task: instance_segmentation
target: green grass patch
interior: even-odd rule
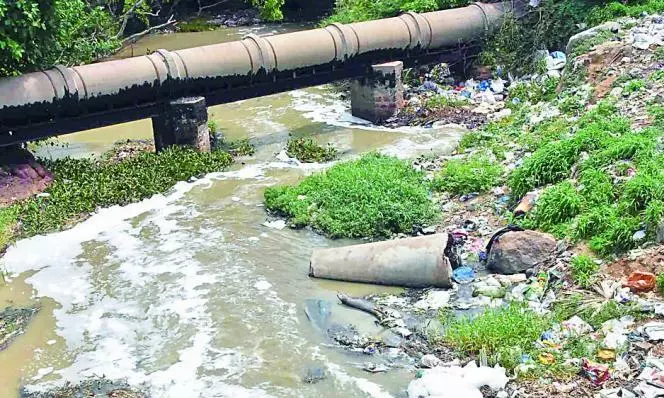
[[[611,31],[603,30],[594,36],[578,42],[571,50],[571,54],[570,59],[580,55],[585,54],[591,51],[594,47],[604,43],[611,39],[614,35]]]
[[[556,226],[569,222],[580,213],[583,205],[583,199],[571,182],[566,181],[546,189],[538,200],[535,210],[531,215],[539,228],[546,231],[554,231]]]
[[[330,144],[325,146],[321,145],[314,139],[309,137],[303,138],[290,138],[287,144],[286,150],[289,157],[298,159],[300,161],[305,163],[326,162],[332,161],[338,157],[338,150]]]
[[[453,159],[446,162],[443,166],[441,171],[435,178],[433,182],[434,189],[447,192],[458,195],[471,193],[475,192],[482,193],[489,190],[500,183],[502,172],[502,167],[485,156],[478,155],[474,155],[469,157],[461,159]]]
[[[210,31],[214,30],[218,28],[218,26],[209,22],[206,18],[195,18],[190,20],[182,22],[177,25],[178,31],[183,32],[199,32]]]
[[[664,47],[659,46],[654,52],[656,59],[660,61],[664,61]]]
[[[633,316],[637,319],[643,319],[645,315],[636,304],[622,304],[618,303],[613,300],[607,300],[599,299],[595,296],[587,297],[578,293],[555,302],[552,310],[554,319],[559,323],[576,315],[588,323],[595,329],[601,328],[602,324],[607,321],[614,319],[618,319],[623,316],[629,315]]]
[[[656,278],[656,283],[657,289],[661,295],[664,295],[664,273],[659,273]]]
[[[584,288],[590,288],[596,280],[597,274],[600,268],[598,264],[596,264],[593,258],[586,255],[580,255],[573,257],[570,263],[570,267],[572,278],[576,284]]]
[[[533,354],[535,350],[534,342],[538,340],[542,334],[552,326],[551,318],[537,314],[521,304],[512,303],[507,306],[489,309],[473,318],[463,316],[443,319],[446,329],[442,338],[443,343],[466,355],[477,355],[481,352],[486,354],[492,363],[499,363],[508,369],[512,369],[517,366],[523,354]]]
[[[17,225],[17,209],[14,205],[10,207],[0,208],[0,252],[2,252],[11,242],[15,234]]]
[[[132,203],[166,191],[179,181],[187,180],[191,177],[222,170],[232,163],[232,158],[224,152],[199,153],[191,149],[172,147],[160,153],[142,153],[118,163],[111,163],[90,159],[63,159],[45,163],[46,168],[53,172],[55,179],[51,186],[46,190],[48,197],[34,197],[16,205],[22,236],[31,236],[62,229],[98,208]]]
[[[664,70],[656,70],[658,71],[654,71],[649,77],[650,80],[656,82],[660,82],[664,81]],[[661,47],[657,49],[663,49],[664,47]]]
[[[268,188],[265,192],[265,202],[268,209],[289,218],[292,226],[301,227],[308,225],[330,237],[341,238],[388,237],[395,233],[412,233],[415,227],[427,225],[436,220],[439,211],[429,197],[429,188],[424,174],[413,169],[409,163],[392,157],[372,153],[364,156],[358,160],[335,165],[325,172],[309,176],[296,186],[278,186]]]
[[[629,94],[634,93],[640,91],[644,88],[645,88],[645,82],[641,79],[635,79],[626,83],[624,87],[624,92]]]

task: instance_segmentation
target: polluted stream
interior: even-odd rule
[[[210,116],[228,139],[248,138],[256,147],[256,155],[240,159],[229,170],[178,184],[168,192],[128,206],[103,209],[70,230],[18,241],[0,261],[0,266],[7,274],[7,284],[0,289],[0,307],[39,307],[26,332],[0,353],[0,397],[18,397],[20,387],[38,391],[95,376],[124,380],[159,397],[401,397],[414,374],[412,365],[374,374],[361,370],[370,357],[344,348],[329,339],[323,329],[330,324],[354,325],[361,334],[380,335],[383,331],[370,315],[340,305],[337,293],[355,296],[386,293],[399,294],[403,289],[311,279],[307,276],[312,249],[358,243],[350,240],[331,240],[309,230],[287,229],[264,211],[262,194],[267,186],[293,183],[332,164],[301,164],[278,156],[290,136],[312,138],[337,146],[344,161],[373,150],[406,158],[429,152],[451,153],[464,131],[456,128],[390,130],[374,127],[349,115],[349,103],[331,86],[322,86],[209,108]],[[38,152],[43,156],[88,156],[108,149],[118,139],[151,137],[150,121],[140,121],[60,137],[65,146],[43,147]],[[168,49],[168,40],[183,41],[177,34],[148,45]],[[327,376],[316,383],[303,382],[312,371]],[[320,318],[309,319],[304,310],[321,309]]]

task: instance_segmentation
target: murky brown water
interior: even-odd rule
[[[315,137],[322,142],[332,142],[349,158],[373,149],[405,157],[432,150],[439,152],[450,151],[461,136],[460,130],[413,130],[387,131],[360,125],[347,114],[348,107],[330,87],[320,87],[209,108],[210,114],[229,138],[249,137],[257,146],[257,154],[226,173],[215,173],[193,183],[180,183],[170,192],[136,204],[103,210],[71,230],[18,242],[0,262],[11,276],[7,286],[0,288],[0,306],[41,304],[42,308],[27,333],[0,354],[0,397],[15,397],[21,384],[38,388],[95,375],[129,379],[129,383],[146,386],[157,397],[379,397],[400,396],[413,376],[412,368],[374,375],[360,369],[369,358],[334,347],[307,319],[303,311],[306,298],[324,299],[332,302],[332,321],[356,324],[361,331],[374,334],[382,332],[369,316],[337,305],[336,292],[354,295],[382,292],[396,292],[400,289],[308,279],[308,262],[312,249],[349,243],[328,240],[308,230],[273,229],[262,224],[268,219],[261,203],[265,186],[294,182],[326,165],[299,166],[277,161],[275,156],[283,147],[289,135]],[[117,138],[150,138],[152,129],[148,120],[69,135],[61,139],[69,148],[42,150],[42,154],[83,156],[107,149]],[[200,43],[177,35],[150,37],[136,47],[162,48]],[[303,384],[301,378],[309,364],[321,365],[330,376],[319,384]]]

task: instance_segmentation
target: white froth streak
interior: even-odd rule
[[[205,311],[205,289],[199,288],[210,280],[200,273],[200,264],[192,260],[184,247],[187,243],[186,237],[177,232],[178,224],[168,217],[179,211],[187,211],[187,207],[177,204],[195,186],[210,187],[215,179],[262,179],[267,168],[319,168],[320,165],[299,166],[287,163],[274,162],[267,164],[250,165],[236,171],[213,173],[192,183],[179,182],[168,195],[156,195],[141,202],[99,210],[87,220],[68,230],[44,236],[38,236],[20,241],[8,250],[1,263],[12,276],[33,270],[38,271],[25,281],[33,285],[37,295],[51,297],[61,305],[54,313],[59,334],[64,338],[75,359],[70,367],[54,371],[62,378],[58,381],[42,383],[31,388],[40,389],[61,385],[66,381],[76,382],[86,377],[104,374],[110,378],[125,378],[131,384],[147,384],[162,397],[203,396],[227,397],[268,397],[262,390],[234,386],[198,377],[198,369],[203,367],[212,336],[211,322]],[[114,247],[113,259],[120,262],[119,272],[136,288],[152,282],[155,275],[171,272],[183,274],[176,289],[163,297],[144,314],[137,301],[121,302],[111,297],[93,298],[94,289],[90,280],[93,266],[79,258],[83,253],[83,243],[95,240],[106,242]],[[178,351],[179,361],[165,369],[149,373],[137,369],[134,350],[139,344],[137,336],[158,340],[146,343],[152,347],[160,348],[158,332],[146,316],[168,316],[175,313],[180,320],[195,321],[197,331],[190,339],[189,346]],[[151,214],[146,221],[158,227],[161,239],[159,248],[177,254],[167,262],[157,263],[146,256],[136,256],[142,243],[138,236],[139,228],[132,227],[130,220],[147,212]],[[179,266],[185,261],[186,267]]]

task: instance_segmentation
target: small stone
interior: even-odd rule
[[[507,392],[505,391],[501,391],[496,394],[496,398],[508,398],[509,396]]]
[[[423,356],[420,361],[420,365],[425,368],[433,368],[438,366],[442,363],[440,359],[438,359],[435,355],[429,354]]]

